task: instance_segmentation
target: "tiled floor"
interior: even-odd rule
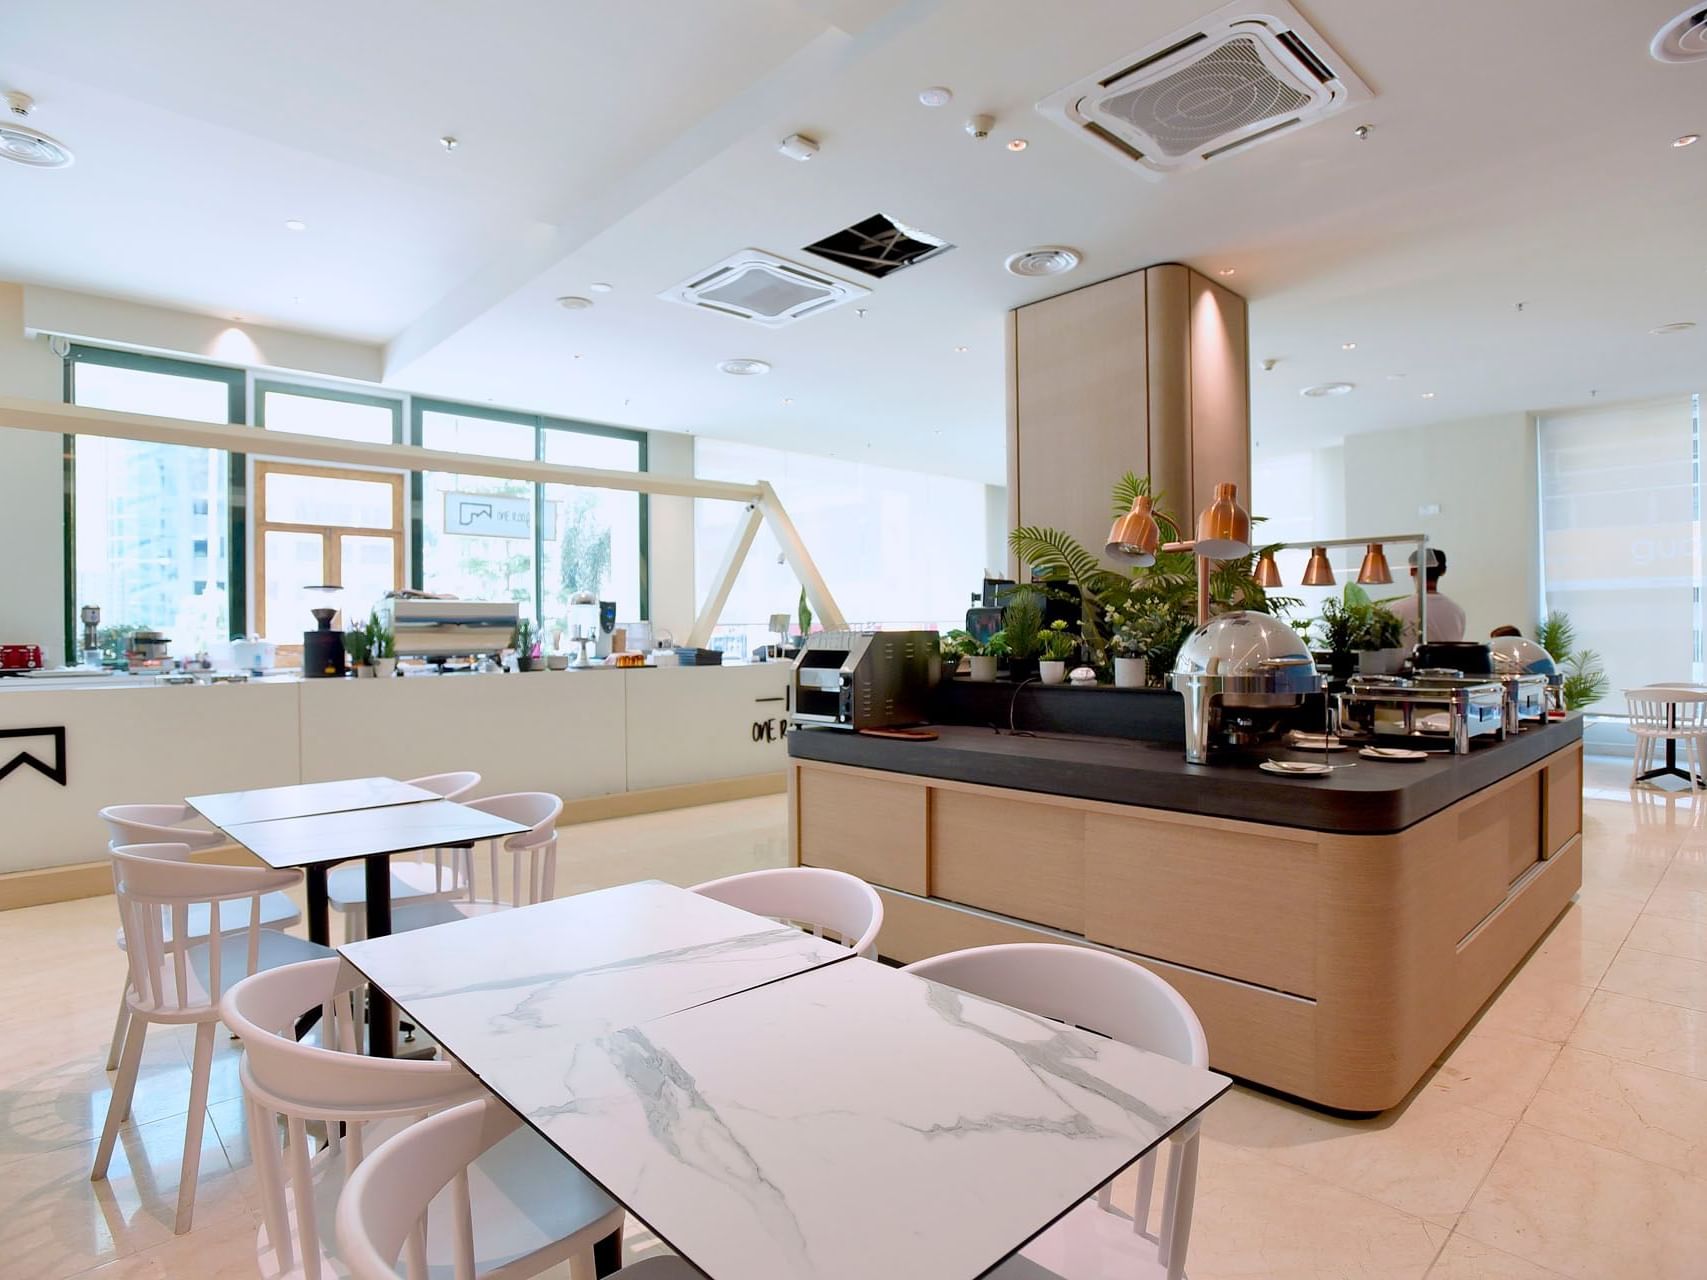
[[[1404,1106],[1374,1120],[1345,1121],[1241,1087],[1207,1116],[1189,1273],[1197,1280],[1315,1280],[1326,1277],[1533,1280],[1561,1276],[1663,1280],[1707,1277],[1707,803],[1625,788],[1626,765],[1594,763],[1589,770],[1584,890],[1539,948]],[[56,1280],[63,1277],[253,1277],[256,1204],[231,1043],[220,1041],[193,1234],[177,1239],[170,1233],[188,1075],[184,1035],[151,1037],[134,1110],[107,1183],[90,1184],[87,1172],[110,1085],[102,1066],[121,974],[110,898],[0,914],[0,1275],[10,1280]],[[783,799],[776,797],[565,829],[558,880],[566,892],[650,876],[686,883],[784,860]]]

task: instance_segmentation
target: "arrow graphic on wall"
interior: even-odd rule
[[[20,750],[0,767],[0,780],[3,780],[20,767],[30,766],[62,787],[67,785],[66,730],[62,725],[57,727],[0,729],[0,738],[52,738],[51,764],[45,762],[37,755],[28,750]]]

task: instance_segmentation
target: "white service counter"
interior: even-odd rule
[[[106,837],[95,812],[108,803],[173,802],[188,794],[369,775],[412,776],[462,769],[482,772],[481,794],[543,789],[572,800],[769,774],[781,779],[787,754],[782,735],[788,663],[350,680],[284,680],[225,685],[168,686],[110,682],[9,680],[0,683],[0,767],[26,753],[42,766],[19,760],[0,779],[0,874],[96,861],[104,854]]]

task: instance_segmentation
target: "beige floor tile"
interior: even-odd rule
[[[1654,891],[1645,905],[1646,914],[1695,923],[1707,923],[1707,892],[1703,892],[1666,888],[1662,886]]]
[[[1428,1273],[1428,1280],[1558,1280],[1560,1273],[1479,1243],[1456,1232],[1448,1241]]]
[[[1593,993],[1593,987],[1557,980],[1544,972],[1530,973],[1520,970],[1485,1009],[1473,1025],[1475,1030],[1525,1036],[1555,1043],[1564,1043]]]
[[[1407,1280],[1424,1275],[1447,1234],[1417,1218],[1294,1169],[1217,1144],[1204,1143],[1188,1259],[1191,1280],[1321,1280],[1325,1277]]]
[[[1671,890],[1678,890],[1700,893],[1707,892],[1707,849],[1697,846],[1680,849],[1656,887]]]
[[[1600,985],[1608,991],[1707,1012],[1707,962],[1639,950],[1628,942],[1609,967]]]
[[[1460,1104],[1445,1090],[1423,1088],[1404,1106],[1367,1120],[1343,1119],[1242,1088],[1230,1092],[1206,1115],[1204,1132],[1218,1142],[1285,1165],[1438,1225],[1450,1227],[1493,1162],[1515,1120]]]
[[[1571,1276],[1603,1280],[1607,1277],[1686,1278],[1700,1276],[1707,1251],[1707,1183],[1627,1155],[1520,1123],[1459,1223],[1460,1234]]]
[[[1678,918],[1650,911],[1638,918],[1625,944],[1634,949],[1679,957],[1707,963],[1707,914],[1698,919]],[[1695,898],[1703,895],[1687,895]]]
[[[1643,909],[1648,898],[1641,895],[1623,895],[1587,889],[1580,892],[1562,914],[1554,927],[1555,931],[1568,925],[1576,929],[1579,936],[1586,940],[1621,944]]]
[[[255,1215],[239,1215],[103,1266],[79,1276],[76,1280],[192,1280],[254,1280],[258,1273],[256,1244],[259,1222]]]
[[[1707,1178],[1707,1081],[1566,1047],[1523,1117],[1525,1123],[1650,1161],[1698,1178]]]
[[[1580,918],[1567,915],[1560,919],[1522,966],[1522,971],[1534,981],[1555,981],[1566,984],[1592,988],[1598,985],[1619,950],[1619,942],[1584,937]]]
[[[1455,1101],[1513,1121],[1520,1117],[1538,1090],[1561,1049],[1558,1043],[1493,1031],[1477,1030],[1458,1043],[1437,1068],[1425,1086]]]
[[[1595,993],[1567,1043],[1572,1047],[1707,1080],[1707,1015],[1690,1009],[1601,990]]]

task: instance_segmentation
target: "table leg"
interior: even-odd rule
[[[595,1276],[604,1277],[616,1274],[621,1268],[621,1229],[594,1243],[593,1253]]]
[[[327,868],[325,864],[310,864],[305,868],[306,922],[310,940],[323,945],[330,945],[329,900],[327,886]],[[321,1010],[317,1007],[297,1019],[296,1038],[300,1041],[318,1022]]]
[[[365,857],[366,934],[368,938],[384,937],[391,932],[391,914],[389,854],[377,854]],[[395,1017],[393,1002],[376,986],[370,985],[368,1003],[369,1052],[372,1056],[389,1058],[394,1056],[393,1036]]]

